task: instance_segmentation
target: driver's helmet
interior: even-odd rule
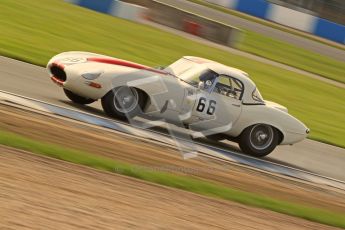
[[[209,70],[208,70],[204,72],[200,75],[199,80],[205,82],[208,80],[212,81],[213,83],[214,79],[219,75],[213,71]]]
[[[212,81],[211,80],[207,80],[205,81],[200,81],[198,85],[199,89],[205,90],[209,89],[212,85]]]
[[[200,80],[199,84],[199,88],[202,89],[207,89],[211,87],[212,85],[212,84],[218,75],[214,72],[210,70],[207,70],[200,75],[199,80]]]

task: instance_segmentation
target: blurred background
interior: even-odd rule
[[[0,229],[48,229],[52,228],[67,229],[256,229],[324,229],[345,228],[345,137],[345,2],[341,0],[164,0],[157,1],[146,0],[0,0],[0,208]],[[184,160],[163,129],[139,131],[127,123],[105,117],[99,101],[87,106],[76,105],[66,99],[61,89],[52,83],[45,67],[50,58],[59,53],[72,50],[98,53],[150,66],[165,66],[186,55],[207,58],[245,71],[256,84],[265,99],[274,101],[287,107],[290,113],[312,129],[308,139],[293,146],[281,146],[263,160],[243,155],[234,143],[226,140],[220,142],[204,139],[196,143],[202,150],[212,154],[200,153],[199,158]]]
[[[344,15],[345,11],[345,2],[341,0],[271,0],[269,1],[275,4],[284,6],[289,8],[298,10],[304,12],[319,16],[322,18],[342,24],[345,24],[345,19]]]

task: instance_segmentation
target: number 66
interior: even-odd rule
[[[206,103],[207,99],[203,97],[200,97],[198,104],[196,108],[197,111],[199,112],[203,112],[206,106]],[[210,99],[209,104],[207,111],[208,116],[209,115],[213,115],[215,111],[216,107],[215,108],[216,104],[216,102],[217,101],[211,100]]]

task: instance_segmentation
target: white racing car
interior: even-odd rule
[[[119,119],[131,119],[138,115],[145,114],[155,119],[163,119],[170,123],[179,124],[191,129],[194,137],[204,136],[218,140],[227,139],[238,142],[242,151],[248,154],[259,157],[265,156],[274,150],[277,145],[293,144],[306,138],[309,130],[304,124],[289,114],[286,107],[264,100],[253,82],[245,72],[207,59],[186,56],[166,67],[157,69],[127,61],[93,53],[81,52],[65,52],[53,57],[47,65],[52,81],[62,87],[67,97],[74,102],[80,104],[89,104],[99,99],[106,114]]]

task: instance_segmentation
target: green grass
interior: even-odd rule
[[[338,61],[328,57],[298,47],[285,42],[280,41],[254,32],[245,31],[245,36],[243,42],[238,45],[238,48],[244,51],[276,61],[291,66],[331,79],[340,82],[345,83],[345,62]]]
[[[329,225],[338,227],[345,228],[345,214],[326,210],[283,201],[260,195],[254,193],[250,193],[237,190],[218,184],[204,180],[192,178],[187,176],[176,175],[164,172],[150,170],[136,165],[119,162],[111,159],[76,150],[70,149],[47,143],[40,142],[12,133],[0,130],[0,144],[9,146],[39,154],[59,159],[66,161],[116,173],[163,185],[188,191],[207,196],[233,201],[252,206],[267,209],[286,214]]]
[[[238,45],[239,49],[262,57],[304,70],[339,82],[345,83],[345,62],[339,61],[329,57],[290,44],[267,36],[250,31],[244,30],[245,35],[242,43]],[[263,21],[252,17],[235,11],[200,0],[190,0],[190,1],[212,8],[228,13],[234,14],[236,16],[243,17],[249,20],[255,21],[262,24],[282,30],[286,32],[293,33],[293,30],[284,30],[280,27],[276,26],[272,23]],[[344,46],[339,45],[333,47],[345,50]],[[320,42],[323,40],[318,40],[314,38],[314,39]],[[306,38],[312,39],[312,37],[308,37]],[[330,43],[326,44],[330,46]]]
[[[288,107],[291,114],[303,121],[311,130],[311,138],[340,146],[345,148],[345,102],[345,90],[335,86],[288,71],[239,56],[174,35],[149,27],[122,20],[106,15],[100,14],[57,0],[50,0],[48,5],[45,0],[33,0],[29,1],[23,0],[0,0],[0,54],[44,66],[51,57],[60,52],[72,50],[79,50],[95,52],[113,56],[153,66],[168,64],[184,55],[193,55],[207,58],[242,69],[250,74],[252,79],[256,82],[265,99],[275,101]],[[48,76],[36,76],[44,78]]]

